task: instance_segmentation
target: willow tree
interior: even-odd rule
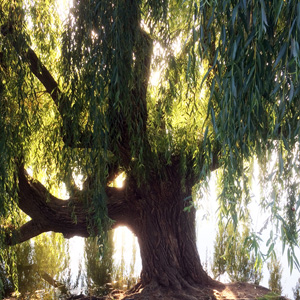
[[[255,156],[264,170],[271,153],[277,153],[277,164],[270,176],[274,189],[273,198],[265,197],[262,204],[270,210],[270,219],[281,226],[282,239],[289,247],[289,258],[293,257],[293,247],[297,242],[297,221],[299,217],[298,184],[294,175],[299,166],[299,154],[297,150],[299,135],[299,56],[300,4],[290,0],[163,1],[147,0],[132,0],[74,1],[67,20],[62,25],[55,0],[39,1],[3,0],[0,12],[1,31],[0,50],[1,70],[0,200],[1,214],[4,219],[19,207],[32,218],[26,224],[14,230],[11,226],[2,229],[1,245],[19,243],[46,231],[62,232],[67,237],[96,235],[105,243],[105,232],[112,226],[127,225],[138,238],[143,263],[140,282],[136,289],[148,287],[166,293],[171,290],[181,299],[193,299],[199,288],[214,284],[202,267],[197,251],[195,237],[195,210],[191,204],[199,183],[207,182],[211,171],[220,168],[223,173],[220,214],[234,225],[247,214],[250,182],[247,175],[248,163]],[[63,183],[68,189],[68,200],[62,200],[52,192]],[[121,173],[126,174],[125,186],[121,189],[114,187],[113,181]],[[284,187],[288,194],[286,203],[280,206],[279,187]],[[159,69],[159,83],[155,86],[150,83],[151,74]],[[85,183],[80,188],[74,183],[79,174]],[[255,235],[251,234],[252,246],[256,246]],[[13,218],[13,225],[17,226],[17,218]],[[31,177],[26,170],[32,170]]]

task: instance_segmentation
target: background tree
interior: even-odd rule
[[[214,252],[212,270],[214,277],[217,278],[225,273],[228,275],[231,282],[239,281],[240,282],[249,282],[259,284],[262,278],[261,266],[256,265],[255,253],[251,249],[251,244],[248,239],[249,235],[249,223],[243,226],[236,232],[234,232],[233,224],[227,224],[227,225],[220,223],[219,228],[214,245]]]
[[[279,295],[281,295],[282,291],[281,279],[282,277],[282,268],[279,260],[274,256],[272,256],[271,260],[272,261],[268,263],[268,267],[270,274],[269,284],[269,288],[275,293]]]
[[[248,167],[249,160],[256,156],[267,178],[266,163],[274,152],[278,158],[270,180],[278,183],[273,186],[293,190],[286,197],[286,203],[281,203],[276,188],[272,200],[266,196],[262,204],[281,229],[281,237],[288,249],[289,263],[299,265],[293,248],[298,242],[299,206],[297,199],[300,188],[293,175],[299,173],[299,60],[300,4],[293,1],[274,0],[256,1],[237,0],[215,1],[165,1],[147,0],[113,1],[75,1],[65,24],[60,21],[55,1],[1,1],[0,12],[1,39],[0,44],[0,129],[0,212],[3,219],[15,212],[17,205],[32,219],[19,228],[15,218],[10,226],[1,229],[1,247],[25,241],[45,231],[63,232],[64,237],[98,235],[99,245],[104,245],[106,233],[111,226],[126,225],[138,236],[143,266],[140,283],[136,286],[136,290],[144,288],[142,293],[160,291],[165,299],[175,297],[191,299],[200,294],[199,287],[215,285],[203,269],[197,252],[195,229],[195,210],[191,204],[199,183],[207,182],[211,171],[221,167],[222,189],[220,207],[221,217],[230,219],[234,227],[248,215],[248,205],[250,201]],[[109,184],[123,171],[126,175],[125,188],[119,189]],[[149,85],[150,74],[156,66],[160,69],[160,82],[157,87]],[[64,184],[68,191],[67,200],[62,200],[54,191]],[[256,233],[250,233],[251,246],[258,252]],[[79,174],[85,182],[81,188],[76,184],[76,178]],[[29,167],[33,176],[26,174]]]
[[[21,293],[21,297],[30,297],[33,299],[38,298],[37,291],[43,291],[43,299],[53,299],[56,294],[55,287],[65,294],[68,292],[66,287],[62,282],[63,274],[67,268],[69,263],[67,243],[60,234],[52,233],[38,236],[31,241],[32,242],[27,241],[21,244],[15,246],[8,250],[4,251],[3,255],[4,259],[0,264],[5,263],[5,268],[1,269],[1,277],[6,278],[6,288],[8,288],[9,292],[17,291]]]
[[[295,300],[299,300],[300,298],[300,281],[298,278],[298,281],[295,287],[295,290],[293,287],[294,299]]]

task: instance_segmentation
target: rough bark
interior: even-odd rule
[[[88,209],[89,205],[85,203],[82,199],[85,195],[85,190],[67,200],[63,200],[53,196],[47,190],[41,183],[31,178],[23,167],[20,167],[18,172],[19,188],[19,206],[21,210],[31,217],[30,221],[26,223],[18,229],[11,231],[11,228],[8,228],[6,236],[6,244],[11,245],[23,242],[44,232],[51,231],[63,233],[66,238],[77,236],[88,237],[91,233],[88,229],[88,223],[93,217]],[[109,217],[115,221],[114,226],[124,225],[127,218],[128,208],[126,201],[132,197],[130,189],[120,189],[107,187],[106,191],[109,201],[107,205]]]
[[[141,276],[141,281],[142,285],[146,285],[153,281],[159,282],[162,286],[174,288],[177,290],[190,288],[196,284],[205,285],[209,283],[209,279],[202,267],[200,261],[197,251],[194,229],[194,212],[184,212],[181,210],[182,206],[175,199],[175,203],[170,207],[152,207],[149,204],[143,213],[144,219],[138,232],[138,236],[143,264],[143,268]]]
[[[186,181],[185,188],[181,185],[179,171],[175,166],[168,168],[168,177],[158,180],[155,178],[151,180],[149,186],[138,189],[136,200],[131,206],[134,211],[127,225],[137,235],[139,243],[142,262],[142,270],[139,284],[132,289],[130,297],[140,295],[134,293],[142,291],[142,295],[146,295],[158,293],[164,295],[165,299],[193,299],[201,294],[201,289],[208,286],[212,286],[216,284],[207,274],[202,267],[196,245],[195,218],[195,209],[187,210],[183,209],[190,204],[189,200],[192,192],[192,184]],[[153,299],[159,295],[157,294]]]

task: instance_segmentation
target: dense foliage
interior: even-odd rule
[[[76,193],[75,177],[80,174],[86,182],[86,196],[81,200],[93,199],[93,205],[87,208],[95,212],[95,218],[90,221],[97,225],[99,235],[106,231],[111,222],[107,217],[105,188],[114,175],[123,172],[140,182],[147,182],[153,173],[161,173],[161,178],[174,157],[179,159],[183,180],[190,173],[196,174],[200,182],[207,182],[210,171],[220,167],[223,172],[219,214],[236,228],[237,221],[248,216],[247,205],[251,200],[250,193],[251,161],[256,157],[261,167],[261,181],[266,194],[261,203],[270,216],[269,220],[278,224],[279,231],[273,234],[268,242],[271,253],[278,235],[288,247],[289,262],[299,266],[293,247],[298,244],[300,218],[299,181],[296,175],[299,171],[300,90],[299,79],[300,3],[292,0],[158,1],[153,0],[105,1],[75,1],[65,20],[56,0],[39,1],[5,0],[0,3],[0,130],[0,217],[2,221],[12,215],[11,224],[16,225],[18,219],[15,213],[18,202],[17,168],[21,163],[32,170],[33,176],[41,181],[54,193],[64,184],[71,195]],[[249,232],[252,248],[258,249],[257,235]],[[157,84],[151,83],[151,75],[158,70],[161,77]],[[4,245],[4,234],[0,242]]]

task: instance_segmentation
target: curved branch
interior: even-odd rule
[[[91,231],[87,228],[93,215],[86,205],[79,199],[82,197],[72,197],[67,200],[62,200],[51,195],[43,185],[39,182],[29,178],[23,167],[20,167],[18,175],[19,179],[19,208],[33,219],[17,229],[6,233],[6,244],[11,245],[23,242],[44,232],[51,231],[62,233],[66,238],[77,236],[88,237]],[[107,207],[108,209],[108,216],[115,221],[114,226],[124,225],[128,223],[129,219],[132,215],[129,204],[135,195],[131,189],[120,189],[111,187],[107,187],[106,191],[108,199]],[[96,232],[96,228],[92,228]]]

